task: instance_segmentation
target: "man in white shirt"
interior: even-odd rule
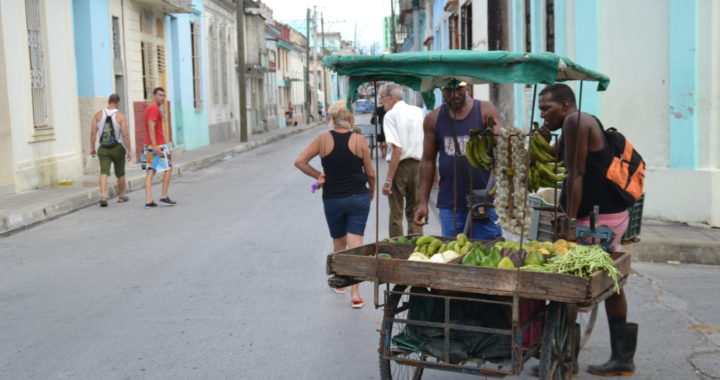
[[[380,94],[382,103],[386,111],[383,124],[386,142],[392,149],[388,172],[382,191],[388,197],[390,209],[389,237],[403,236],[403,210],[408,224],[408,234],[422,234],[422,227],[413,222],[415,209],[419,200],[419,163],[423,150],[423,130],[424,112],[418,107],[406,104],[403,100],[404,92],[403,87],[394,83],[388,83],[382,87]]]

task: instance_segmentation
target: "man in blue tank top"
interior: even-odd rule
[[[472,189],[485,189],[491,172],[471,167],[464,155],[465,146],[470,136],[470,129],[485,128],[485,118],[493,118],[497,127],[501,125],[499,114],[491,102],[476,100],[469,96],[466,83],[453,80],[442,90],[444,104],[427,115],[424,121],[424,134],[423,153],[420,165],[420,202],[413,221],[420,226],[428,223],[428,205],[430,193],[436,170],[436,160],[439,154],[439,189],[437,201],[443,236],[454,236],[464,230],[468,214],[467,200],[468,184],[472,183]],[[490,217],[483,220],[473,220],[471,238],[486,240],[492,240],[502,236],[501,228],[495,224],[497,217],[493,208],[490,208]]]

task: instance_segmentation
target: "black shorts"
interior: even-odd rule
[[[386,141],[384,133],[379,133],[377,136],[376,141],[379,143],[385,143]]]

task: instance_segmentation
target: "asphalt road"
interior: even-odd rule
[[[178,206],[144,210],[141,192],[130,193],[131,202],[119,205],[112,200],[109,208],[90,207],[0,240],[0,379],[378,379],[377,352],[381,312],[372,307],[372,286],[363,283],[361,292],[368,303],[362,310],[350,309],[349,294],[337,295],[326,286],[325,256],[332,248],[323,214],[320,194],[310,193],[311,180],[291,165],[296,155],[321,129],[316,129],[240,155],[172,182],[170,194]],[[720,378],[720,294],[720,267],[633,263],[636,272],[626,287],[631,307],[630,320],[640,323],[636,379],[667,379]],[[609,354],[606,324],[601,314],[594,335],[579,359],[583,365],[605,360]],[[380,202],[380,238],[385,237],[387,226],[387,200]],[[423,379],[456,379],[472,377],[428,371]],[[366,232],[366,240],[375,239],[375,205]],[[368,115],[361,115],[357,122],[366,124]],[[438,232],[436,221],[427,232]],[[584,372],[578,379],[593,378]]]

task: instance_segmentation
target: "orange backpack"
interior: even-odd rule
[[[612,155],[612,160],[605,174],[606,178],[613,186],[628,207],[635,203],[643,194],[645,174],[645,163],[641,156],[634,148],[632,144],[624,135],[614,128],[605,129],[599,119],[595,118],[603,131],[607,139]]]

